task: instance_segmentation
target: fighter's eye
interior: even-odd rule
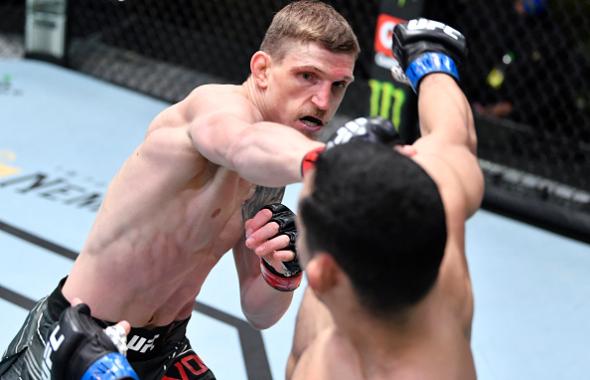
[[[315,74],[314,74],[310,72],[304,72],[300,73],[301,78],[302,78],[307,81],[311,81],[315,80]]]
[[[336,81],[338,82],[334,82],[332,86],[336,89],[345,89],[347,87],[348,83],[345,81]]]

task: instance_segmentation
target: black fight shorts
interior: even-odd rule
[[[157,327],[152,329],[133,328],[128,336],[128,349],[127,358],[141,380],[186,380],[190,379],[209,380],[214,380],[215,376],[192,349],[186,334],[188,319],[181,321],[176,321],[166,326]],[[41,380],[43,355],[47,338],[61,314],[70,305],[61,292],[64,278],[49,296],[42,299],[31,309],[23,325],[4,353],[0,362],[0,380]],[[113,323],[96,320],[100,324],[106,326]]]

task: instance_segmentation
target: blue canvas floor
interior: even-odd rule
[[[71,259],[82,245],[110,179],[128,155],[142,139],[149,123],[167,104],[54,65],[26,60],[0,61],[0,168],[0,331],[0,352],[4,349],[18,329],[26,314],[24,306],[50,292],[71,267]],[[590,247],[586,245],[481,210],[468,224],[467,248],[476,301],[473,337],[473,350],[480,379],[584,379],[590,372],[590,350],[586,347],[590,334],[590,275]],[[267,362],[267,378],[282,379],[286,359],[290,348],[295,316],[302,292],[297,290],[292,308],[276,326],[259,333],[247,329],[240,310],[237,280],[231,256],[227,254],[210,275],[199,297],[200,307],[193,315],[188,334],[196,350],[221,380],[253,379],[252,368]],[[288,186],[285,203],[294,209],[299,185]],[[261,338],[255,355],[243,345]]]

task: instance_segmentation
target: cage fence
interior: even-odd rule
[[[486,197],[483,206],[590,242],[590,50],[590,0],[445,0],[441,1],[423,1],[422,15],[454,26],[468,37],[470,55],[461,70],[463,87],[475,112],[479,143],[479,155],[486,180]],[[170,102],[179,101],[198,85],[213,82],[241,83],[248,76],[250,55],[257,50],[273,14],[290,1],[282,0],[177,0],[164,2],[156,0],[69,0],[68,5],[67,49],[65,63],[71,68]],[[410,4],[421,0],[327,0],[349,20],[358,37],[362,51],[355,69],[355,81],[349,89],[340,110],[340,117],[354,117],[369,113],[371,69],[375,63],[374,46],[377,18],[384,3]],[[0,57],[19,54],[19,49],[4,48],[5,40],[20,41],[21,54],[25,7],[24,0],[4,0],[0,6]]]
[[[24,0],[3,0],[0,4],[0,59],[19,58],[23,56],[24,52],[23,42],[24,40],[25,6]]]
[[[590,241],[590,98],[590,1],[566,0],[547,1],[539,0],[498,0],[476,1],[455,0],[426,3],[425,15],[456,26],[468,36],[470,52],[463,79],[463,85],[476,113],[479,139],[479,154],[486,177],[486,201],[491,207],[506,211],[506,200],[512,210],[516,209],[527,218],[536,218],[545,212],[545,225],[554,224],[554,229],[561,230],[566,224],[580,238]]]

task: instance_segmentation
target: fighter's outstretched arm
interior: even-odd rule
[[[308,138],[293,128],[280,124],[269,122],[249,122],[247,118],[232,110],[223,110],[202,116],[192,122],[188,130],[189,136],[194,146],[205,158],[214,163],[239,173],[241,177],[255,184],[271,187],[278,187],[297,182],[301,180],[301,162],[305,154],[323,144]]]
[[[414,158],[428,169],[432,166],[430,172],[434,179],[438,179],[439,186],[459,186],[456,200],[461,203],[467,217],[473,214],[480,206],[483,194],[483,177],[476,156],[476,136],[470,107],[463,93],[455,81],[449,76],[442,74],[431,74],[421,82],[418,103],[421,133],[422,137],[415,142],[414,146],[419,154]],[[445,172],[435,168],[442,162],[453,172],[453,181],[448,181],[440,175]]]
[[[393,49],[418,95],[418,110],[422,137],[413,144],[416,153],[412,158],[423,167],[436,183],[444,205],[446,217],[447,241],[444,258],[440,268],[439,279],[444,292],[456,295],[449,298],[449,304],[462,319],[466,338],[470,339],[473,310],[473,301],[465,249],[465,220],[479,208],[483,195],[484,186],[483,177],[476,155],[476,137],[472,113],[469,104],[458,83],[459,79],[457,67],[466,53],[464,37],[457,31],[448,26],[432,20],[411,20],[407,25],[397,25],[394,30]]]
[[[483,194],[483,177],[476,156],[476,146],[477,142],[472,113],[468,101],[457,83],[460,79],[458,70],[467,53],[465,37],[458,31],[440,22],[426,19],[417,19],[394,27],[392,50],[405,74],[405,78],[418,94],[418,108],[421,136],[413,145],[418,154],[413,158],[420,163],[436,181],[442,194],[451,194],[444,203],[446,208],[462,209],[465,218],[474,213],[480,205]],[[393,73],[396,78],[399,72],[394,69]]]

